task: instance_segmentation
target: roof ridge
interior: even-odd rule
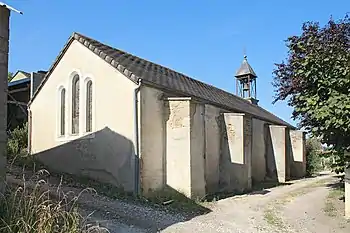
[[[30,105],[58,63],[74,39],[115,68],[136,84],[141,79],[151,84],[181,94],[190,95],[204,100],[223,109],[229,109],[246,113],[269,122],[283,125],[287,125],[293,128],[290,124],[279,118],[273,114],[259,106],[251,104],[247,100],[233,94],[224,90],[190,77],[182,73],[176,71],[168,67],[153,62],[103,43],[77,32],[73,32],[68,41],[63,48],[46,74],[29,103]]]
[[[96,40],[86,36],[79,33],[74,33],[81,37],[86,38],[104,45],[113,49],[114,49],[118,50],[126,54],[151,63],[157,66],[159,66],[167,69],[171,71],[181,75],[184,77],[200,83],[217,89],[221,91],[231,95],[243,101],[247,101],[248,102],[247,100],[234,94],[219,88],[214,86],[214,85],[203,82],[197,79],[191,77],[183,73],[177,71],[173,69],[168,67],[145,59],[139,56],[125,51],[118,48],[115,48],[102,42]],[[148,70],[143,67],[140,67],[143,69],[147,71]]]
[[[248,100],[222,89],[219,88],[211,84],[206,83],[179,72],[175,70],[165,66],[145,59],[141,57],[125,51],[118,48],[115,48],[109,45],[86,36],[79,33],[74,33],[76,34],[80,37],[88,39],[95,42],[99,43],[112,49],[114,49],[126,54],[151,63],[155,65],[169,70],[183,76],[185,78],[189,79],[193,81],[217,90],[218,91],[222,92],[231,96],[242,102],[249,104],[251,107],[260,109],[267,113],[276,117],[274,114],[261,107],[261,106],[250,104]],[[147,69],[143,67],[139,67],[142,69],[146,71],[147,71]]]
[[[195,81],[200,81],[198,80],[193,78],[188,75],[185,74],[181,72],[177,71],[176,70],[165,65],[159,64],[155,62],[149,60],[141,57],[141,56],[134,54],[118,48],[113,47],[105,43],[84,35],[80,33],[76,32],[74,32],[73,35],[75,34],[79,36],[80,37],[86,38],[88,39],[104,45],[113,49],[118,50],[128,55],[135,57],[139,59],[141,59],[147,62],[149,62],[155,65],[168,69],[169,71],[176,72],[176,73],[181,75],[187,78],[191,79]]]

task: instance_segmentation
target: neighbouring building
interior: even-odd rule
[[[7,115],[7,130],[12,130],[17,127],[22,125],[27,122],[28,118],[27,107],[29,101],[35,91],[37,87],[41,82],[46,73],[45,71],[32,72],[30,73],[24,71],[18,70],[14,75],[10,82],[8,84],[8,93],[7,110],[8,108]]]
[[[305,135],[286,122],[259,106],[256,95],[256,75],[245,57],[236,75],[237,85],[237,96],[162,66],[114,48],[78,33],[73,33],[42,81],[29,104],[29,114],[30,152],[35,155],[44,163],[53,169],[81,176],[85,176],[120,187],[126,191],[141,192],[145,195],[152,191],[171,188],[191,198],[200,197],[210,193],[243,191],[251,188],[253,182],[260,182],[266,179],[273,179],[283,183],[289,178],[305,176]]]

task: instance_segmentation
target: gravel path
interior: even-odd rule
[[[210,213],[191,218],[182,214],[162,208],[155,208],[137,203],[133,203],[122,200],[111,199],[101,195],[85,192],[80,195],[79,203],[86,214],[94,212],[92,216],[92,220],[109,229],[110,233],[151,233],[162,232],[166,233],[189,232],[203,232],[208,233],[212,232],[263,233],[281,232],[285,233],[294,232],[307,233],[350,232],[350,223],[345,223],[341,215],[331,217],[326,215],[323,210],[330,190],[327,185],[338,181],[335,177],[329,174],[313,178],[296,181],[292,184],[273,188],[250,194],[227,198],[205,206],[211,209]],[[62,191],[72,191],[78,194],[82,189],[69,187],[62,187]],[[21,182],[16,176],[8,175],[7,180],[11,183]],[[48,188],[53,189],[57,187],[53,185]]]
[[[297,198],[286,206],[283,211],[283,214],[287,223],[289,223],[295,230],[295,232],[334,232],[331,225],[329,224],[330,222],[327,218],[323,213],[323,208],[325,204],[325,200],[328,194],[328,190],[324,187],[319,187],[309,193]],[[319,221],[323,219],[325,221]]]
[[[329,180],[323,185],[314,188],[305,194],[297,197],[285,206],[282,212],[286,220],[295,231],[293,232],[328,233],[350,233],[350,223],[347,223],[343,217],[344,209],[343,201],[337,196],[330,198],[329,196],[333,191],[327,186],[335,184],[339,179],[334,178]],[[327,210],[327,202],[333,202],[334,210],[331,209]],[[334,211],[330,213],[329,211]]]
[[[269,189],[266,193],[240,196],[219,201],[214,206],[209,214],[197,217],[187,222],[175,224],[162,231],[171,233],[182,232],[211,232],[266,233],[275,232],[292,233],[296,232],[305,233],[329,233],[334,232],[341,233],[350,232],[350,223],[345,223],[341,214],[334,217],[330,217],[325,214],[323,210],[330,190],[327,186],[338,181],[338,179],[331,175],[326,175],[315,178],[296,181],[291,185]],[[341,200],[338,204],[341,209]]]

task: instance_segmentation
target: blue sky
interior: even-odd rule
[[[350,0],[302,0],[284,1],[270,0],[266,1],[258,0],[253,1],[173,0],[164,1],[158,0],[97,0],[1,0],[4,2],[24,12],[24,15],[12,14],[10,29],[10,71],[14,72],[19,69],[27,71],[47,70],[72,33],[76,31],[110,45],[171,68],[207,83],[211,84],[230,92],[234,92],[235,85],[234,74],[242,62],[244,47],[250,63],[258,76],[257,91],[260,105],[290,123],[295,123],[290,118],[292,109],[283,101],[272,106],[273,97],[272,74],[274,63],[281,62],[286,56],[287,52],[284,40],[289,36],[299,34],[303,21],[318,21],[322,24],[326,23],[331,15],[336,19],[342,18],[350,9]]]

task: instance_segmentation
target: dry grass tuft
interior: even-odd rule
[[[22,182],[7,184],[6,191],[0,198],[0,233],[16,233],[18,232],[25,233],[97,233],[108,232],[108,230],[89,223],[88,218],[84,218],[78,211],[77,201],[82,193],[90,190],[86,189],[77,195],[70,192],[66,193],[62,190],[60,185],[55,191],[50,190],[48,183],[43,179],[39,178],[48,173],[46,170],[40,170],[31,178],[27,180],[23,177]]]

